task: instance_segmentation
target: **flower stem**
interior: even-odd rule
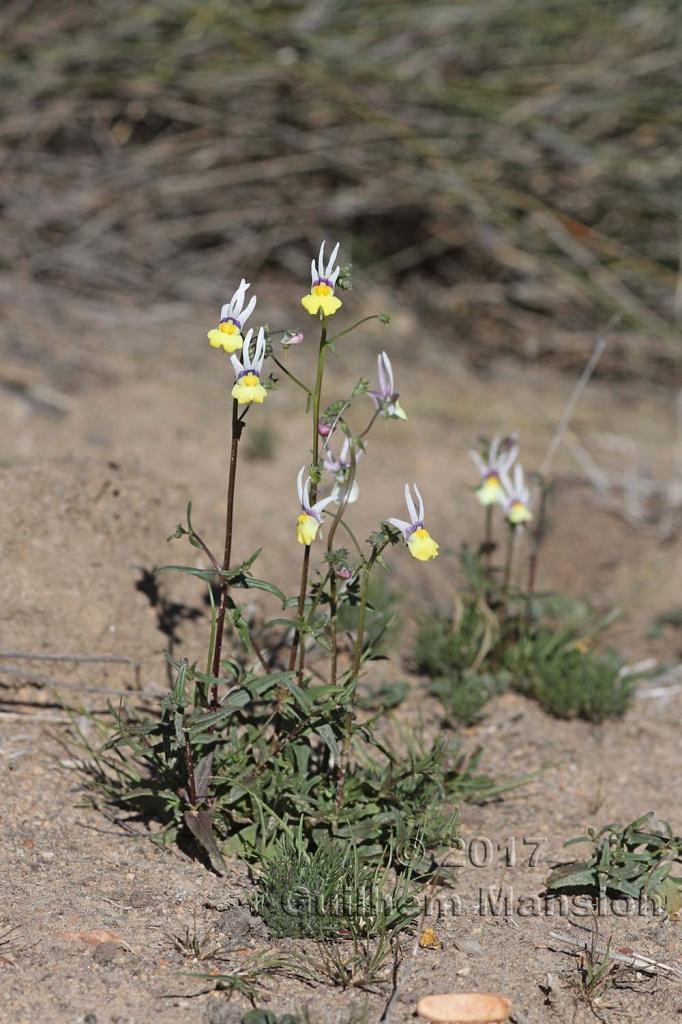
[[[345,780],[352,736],[356,702],[358,678],[362,660],[369,583],[373,567],[382,550],[373,546],[372,552],[362,571],[362,578],[358,611],[358,620],[355,645],[350,675],[350,681],[354,684],[349,704],[346,710],[344,718],[344,732],[338,769],[337,793],[335,805],[338,812],[343,803]]]
[[[233,531],[234,501],[238,448],[245,420],[239,418],[238,400],[233,399],[232,410],[230,458],[227,492],[225,542],[222,569],[225,573],[230,569]],[[225,620],[228,598],[229,581],[221,575],[219,589],[218,608],[216,618],[215,644],[211,674],[217,679],[220,675],[220,664]],[[218,684],[213,684],[211,691],[211,705],[214,709],[218,707]]]
[[[282,363],[272,354],[271,357],[273,361],[283,373],[287,376],[299,387],[305,392],[309,399],[313,397],[313,394],[307,386]]]
[[[364,323],[377,319],[377,320],[381,319],[381,314],[371,314],[359,320],[347,328],[341,331],[332,337],[329,342],[331,344],[351,332]]]
[[[507,595],[509,588],[511,573],[513,559],[514,545],[516,534],[516,528],[513,524],[509,524],[508,529],[507,547],[502,587],[503,595]]]
[[[337,617],[338,613],[337,598],[337,584],[335,572],[333,566],[330,570],[330,638],[331,650],[330,679],[331,685],[336,685],[337,679],[338,651],[337,638]],[[353,486],[356,468],[355,439],[351,439],[349,448],[350,454],[350,465],[343,495],[339,503],[338,508],[328,535],[327,549],[328,553],[332,552],[335,533],[345,513]]]
[[[324,317],[322,324],[318,356],[316,380],[313,396],[312,418],[313,422],[312,451],[312,464],[315,472],[319,459],[319,421],[322,385],[325,364],[327,343],[327,321]],[[306,601],[310,556],[310,546],[306,544],[303,557],[297,614],[298,621],[302,622]],[[289,671],[293,671],[296,664],[299,645],[301,646],[301,656],[299,670],[299,679],[302,679],[304,664],[304,645],[301,640],[301,630],[297,628],[293,638],[288,667]],[[317,495],[317,485],[314,478],[311,482],[310,497],[311,504],[315,503]]]
[[[483,550],[484,560],[484,565],[486,574],[490,574],[492,556],[495,546],[493,540],[492,528],[493,518],[493,505],[490,504],[485,507],[484,532]]]
[[[526,619],[530,621],[532,609],[532,598],[535,591],[540,552],[547,528],[547,505],[550,488],[543,478],[540,485],[540,496],[536,523],[531,535],[531,550],[529,558],[526,603]]]

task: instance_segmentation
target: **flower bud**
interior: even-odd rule
[[[318,432],[319,436],[325,438],[329,436],[332,432],[333,428],[332,424],[324,421],[320,421],[318,425]]]
[[[286,350],[290,347],[302,344],[304,340],[304,335],[302,331],[287,330],[281,340],[282,347]]]
[[[335,570],[335,574],[340,580],[346,581],[352,578],[354,574],[352,570],[348,567],[343,565],[339,565]]]

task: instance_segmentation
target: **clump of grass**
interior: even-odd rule
[[[464,613],[457,621],[440,611],[419,620],[414,652],[414,662],[416,670],[435,679],[458,679],[474,665],[480,652],[487,625],[483,619],[477,604],[472,602],[466,606]]]
[[[277,937],[327,939],[337,935],[343,926],[345,907],[344,898],[352,882],[353,850],[347,843],[343,846],[326,841],[311,851],[303,844],[300,830],[294,839],[281,839],[258,881],[256,894],[252,901],[252,909],[260,915],[268,928]]]
[[[577,960],[577,976],[571,976],[567,982],[580,999],[587,1004],[597,1019],[603,1020],[599,1010],[608,1008],[605,1004],[607,993],[619,974],[627,973],[632,970],[611,958],[610,939],[603,951],[598,948],[599,931],[597,918],[593,917],[590,945],[575,953]]]
[[[192,923],[185,926],[184,930],[170,936],[174,948],[185,958],[198,961],[212,959],[222,952],[223,947],[220,940],[216,941],[215,928],[211,925],[202,930],[197,923],[196,915],[194,913]]]
[[[589,650],[582,650],[573,645],[555,647],[546,655],[542,644],[538,639],[531,658],[525,668],[526,676],[521,685],[524,691],[536,699],[542,707],[558,718],[580,718],[597,723],[623,715],[630,704],[635,683],[634,676],[623,676],[621,661],[613,654],[597,654]]]
[[[282,839],[265,865],[251,905],[276,937],[324,939],[337,939],[342,935],[359,939],[394,937],[410,926],[418,914],[418,906],[410,887],[413,872],[411,863],[401,865],[405,869],[399,879],[391,869],[391,864],[372,866],[360,860],[357,849],[349,842],[323,842],[313,847],[300,826],[292,836]]]

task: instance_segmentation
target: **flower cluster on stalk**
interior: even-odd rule
[[[296,525],[298,543],[309,547],[317,537],[327,506],[332,503],[350,504],[358,499],[358,485],[354,477],[354,468],[364,452],[363,436],[370,428],[375,417],[406,420],[406,415],[400,404],[391,363],[386,351],[378,355],[377,387],[366,391],[375,407],[374,417],[365,431],[356,438],[346,434],[339,456],[334,456],[329,443],[338,419],[317,416],[316,435],[324,439],[321,466],[332,476],[332,491],[327,497],[311,501],[311,478],[302,467],[296,480],[300,509]],[[212,347],[223,349],[230,357],[235,376],[231,394],[239,405],[263,404],[268,392],[261,378],[267,348],[265,329],[259,326],[253,346],[254,329],[244,330],[258,303],[254,294],[247,303],[248,282],[243,278],[230,300],[222,306],[218,327],[208,331],[208,339]],[[340,244],[336,242],[327,260],[323,240],[317,259],[311,260],[311,289],[300,301],[308,313],[321,319],[323,327],[321,351],[326,341],[326,320],[341,308],[342,302],[335,294],[336,285],[350,288],[350,279],[339,280],[341,269],[337,262]],[[405,492],[410,521],[386,519],[401,531],[412,556],[421,562],[437,557],[438,546],[424,526],[424,506],[418,487],[413,485],[419,505],[417,510],[408,485]],[[280,331],[284,351],[303,343],[303,333],[297,330]],[[520,516],[517,500],[512,515]],[[497,467],[500,474],[513,463]],[[388,316],[378,317],[384,323],[388,323]]]

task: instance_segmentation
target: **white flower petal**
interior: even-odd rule
[[[412,496],[410,491],[409,484],[405,484],[405,501],[411,518],[411,522],[414,523],[418,521],[417,513]]]
[[[486,475],[489,468],[477,450],[471,449],[468,453],[472,460],[475,464],[482,476]]]
[[[414,483],[414,491],[417,496],[419,504],[418,517],[419,522],[424,522],[424,505],[423,500],[416,483]]]
[[[326,269],[324,276],[328,278],[331,276],[332,269],[336,260],[339,250],[340,246],[340,242],[337,242],[330,256]]]
[[[257,298],[254,294],[245,309],[239,312],[239,319],[243,327],[256,308]]]
[[[392,517],[385,520],[390,524],[402,532],[404,536],[412,529],[412,524],[397,518]]]
[[[319,515],[328,505],[337,500],[333,495],[331,495],[318,501],[312,506],[311,510],[313,514],[317,513]]]

